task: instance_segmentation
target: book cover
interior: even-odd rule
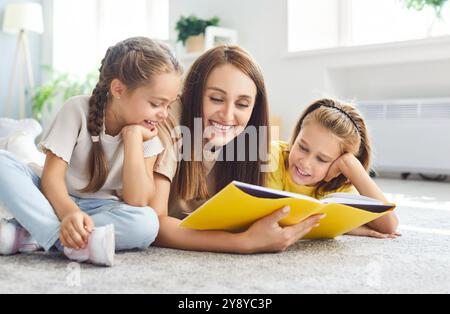
[[[309,233],[304,239],[328,239],[340,236],[387,214],[395,209],[395,204],[382,202],[365,197],[356,195],[341,193],[330,195],[321,200],[317,200],[307,196],[255,186],[235,181],[230,184],[182,221],[181,226],[186,228],[198,230],[220,230],[236,232],[244,230],[260,219],[286,206],[290,206],[291,212],[287,217],[280,221],[280,225],[285,226],[294,225],[316,214],[327,214],[326,218],[321,221],[320,226]]]

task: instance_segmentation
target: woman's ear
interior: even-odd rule
[[[119,99],[123,97],[126,90],[126,86],[118,79],[114,79],[111,83],[110,88],[112,96],[116,99]]]

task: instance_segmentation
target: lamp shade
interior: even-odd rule
[[[10,4],[6,6],[3,27],[3,31],[9,33],[17,33],[22,30],[34,32],[42,34],[44,30],[43,21],[43,13],[42,6],[37,3],[20,3],[18,4]]]

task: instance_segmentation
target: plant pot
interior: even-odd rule
[[[202,52],[205,50],[205,38],[204,34],[200,34],[202,35],[192,36],[191,36],[187,39],[186,44],[186,49],[187,53],[191,53]]]

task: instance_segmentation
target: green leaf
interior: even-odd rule
[[[94,71],[88,74],[86,78],[80,79],[67,73],[59,73],[50,66],[48,65],[43,65],[42,70],[50,75],[51,79],[43,84],[35,88],[32,100],[32,109],[33,115],[37,120],[41,121],[42,117],[42,113],[46,106],[48,106],[50,110],[55,103],[58,95],[62,95],[64,101],[74,96],[81,95],[90,95],[98,79],[98,71]]]
[[[433,7],[438,17],[441,17],[442,11],[443,8],[448,1],[449,0],[402,0],[407,8],[410,9],[414,9],[418,11],[422,11],[425,7]]]
[[[183,43],[185,46],[187,39],[191,36],[195,36],[200,35],[205,33],[205,29],[209,26],[219,26],[220,20],[217,16],[209,20],[198,19],[195,15],[188,16],[190,17],[181,16],[177,23],[175,28],[178,33],[178,41]]]

